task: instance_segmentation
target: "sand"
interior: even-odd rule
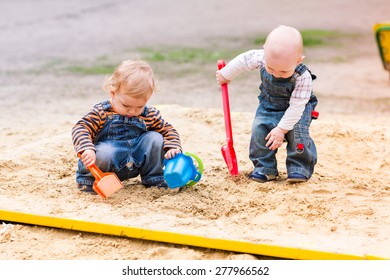
[[[172,0],[169,5],[154,1],[142,1],[142,4],[98,1],[47,3],[8,3],[0,12],[3,32],[0,36],[0,46],[4,61],[1,66],[0,91],[2,110],[0,142],[0,205],[2,210],[15,211],[203,236],[363,256],[367,254],[390,259],[390,159],[390,131],[388,123],[390,115],[390,84],[388,73],[382,67],[372,29],[373,23],[388,20],[390,6],[383,0],[377,0],[366,4],[362,1],[326,2],[304,1],[300,8],[285,0],[263,7],[257,1],[248,1],[247,6],[228,0],[222,9],[216,1],[197,1],[191,4]],[[311,134],[317,145],[318,161],[313,177],[306,183],[292,184],[286,183],[285,145],[278,150],[279,177],[276,181],[260,184],[246,178],[253,168],[248,156],[251,123],[256,107],[259,81],[257,73],[244,74],[229,86],[234,139],[240,173],[236,178],[230,175],[220,153],[225,137],[220,90],[214,79],[216,61],[151,61],[161,88],[150,101],[180,133],[184,150],[199,155],[205,166],[203,177],[195,186],[182,189],[145,189],[137,178],[124,181],[125,188],[107,199],[77,191],[74,177],[77,161],[72,145],[70,131],[75,122],[96,103],[108,97],[101,89],[105,74],[80,74],[68,70],[70,66],[103,63],[117,64],[123,59],[143,57],[139,47],[168,49],[189,48],[244,50],[258,47],[250,40],[279,24],[289,24],[301,29],[318,29],[335,30],[355,35],[342,37],[337,43],[306,50],[306,63],[318,77],[314,87],[319,103],[320,118],[312,123]],[[268,258],[263,256],[49,228],[5,222],[0,225],[0,259],[127,259],[164,260],[251,259]],[[17,7],[22,16],[10,16]],[[273,16],[270,10],[280,7],[279,13]],[[247,17],[238,19],[234,10]],[[352,14],[354,20],[346,20]],[[227,61],[233,57],[222,57]]]

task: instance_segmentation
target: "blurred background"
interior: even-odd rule
[[[354,112],[362,110],[381,111],[388,109],[388,77],[382,67],[372,28],[374,23],[390,19],[390,5],[388,0],[321,1],[305,0],[294,3],[288,0],[276,1],[246,0],[238,2],[234,0],[219,1],[213,0],[182,1],[176,0],[111,1],[103,0],[32,1],[26,0],[4,1],[0,2],[0,98],[7,112],[17,105],[27,114],[34,114],[34,118],[39,120],[39,115],[31,104],[37,101],[46,104],[46,113],[54,117],[68,114],[75,120],[92,105],[108,97],[101,88],[105,77],[124,59],[144,59],[152,65],[160,85],[160,91],[149,101],[154,104],[176,104],[189,107],[221,108],[220,91],[215,79],[216,61],[221,58],[227,62],[242,51],[261,47],[267,33],[279,24],[291,25],[302,31],[305,41],[306,63],[318,77],[314,90],[320,98],[320,105],[325,112]],[[259,81],[258,74],[254,71],[238,78],[230,87],[231,107],[233,111],[254,111],[256,107]],[[375,100],[366,92],[375,90]],[[23,118],[14,117],[14,121],[23,122]],[[335,104],[334,96],[339,97]],[[48,119],[46,114],[41,119]]]

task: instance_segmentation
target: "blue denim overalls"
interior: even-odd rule
[[[96,150],[96,165],[104,172],[115,172],[121,181],[141,175],[142,184],[149,186],[156,185],[164,181],[163,174],[163,160],[164,156],[163,141],[163,136],[157,132],[151,131],[147,131],[145,123],[142,119],[135,117],[130,118],[117,114],[112,115],[108,115],[104,126],[95,139],[94,143]],[[76,175],[76,180],[78,184],[92,187],[93,183],[95,179],[83,163],[79,159]],[[109,101],[102,102],[104,110],[110,109],[111,105]],[[141,114],[144,117],[147,113],[147,106]]]
[[[294,75],[289,78],[276,78],[269,74],[263,66],[260,71],[262,82],[260,85],[259,105],[253,123],[249,154],[250,158],[254,165],[254,172],[270,175],[278,175],[276,156],[277,149],[273,151],[264,145],[268,142],[264,139],[270,131],[277,126],[282,117],[289,106],[290,96],[294,89],[295,83]],[[309,179],[313,173],[315,165],[317,161],[317,154],[315,145],[309,134],[309,129],[312,119],[311,114],[317,104],[317,99],[312,92],[310,100],[306,105],[305,109],[301,118],[294,128],[285,135],[287,143],[287,152],[286,165],[288,174],[295,173],[299,173]],[[300,64],[296,67],[295,72],[301,75],[308,69],[305,65]]]

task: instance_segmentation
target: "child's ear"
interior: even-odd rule
[[[111,89],[110,91],[110,96],[112,99],[115,95],[115,94]]]
[[[304,60],[305,56],[303,54],[299,59],[298,64],[299,64]]]

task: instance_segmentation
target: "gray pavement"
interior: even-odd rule
[[[223,1],[211,0],[126,0],[109,1],[105,0],[59,0],[55,1],[45,0],[0,0],[0,71],[27,69],[57,59],[86,59],[110,54],[143,46],[168,45],[182,45],[186,46],[207,44],[216,40],[220,37],[229,37],[234,38],[266,32],[277,24],[289,24],[301,28],[339,29],[364,32],[371,32],[372,24],[377,21],[390,20],[390,2],[386,0],[372,0],[340,1],[336,0],[320,1],[311,0],[295,1],[227,0]],[[364,16],[355,19],[354,14],[364,9]]]

